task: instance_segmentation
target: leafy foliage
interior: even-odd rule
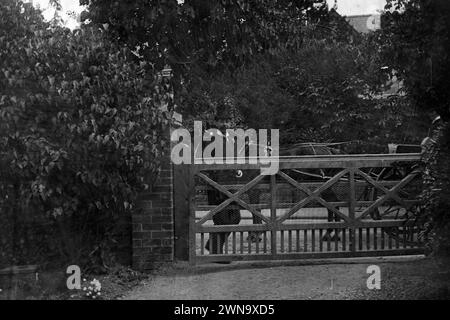
[[[301,142],[331,142],[354,141],[344,147],[346,152],[387,152],[387,143],[419,143],[427,133],[429,117],[420,110],[411,108],[410,98],[396,95],[390,96],[384,94],[387,80],[381,69],[382,65],[371,39],[362,39],[358,42],[336,41],[333,35],[321,39],[314,31],[311,35],[303,40],[303,46],[295,51],[280,49],[276,55],[260,55],[254,64],[242,67],[231,74],[224,73],[218,76],[210,76],[192,87],[181,109],[186,115],[185,120],[200,119],[212,126],[219,126],[224,123],[237,123],[238,126],[256,128],[280,128],[281,143],[286,145]]]
[[[426,241],[429,251],[439,254],[450,255],[450,226],[448,213],[450,209],[450,204],[448,200],[450,197],[450,167],[450,144],[449,140],[450,134],[448,126],[438,123],[431,131],[429,143],[424,143],[424,171],[423,175],[424,179],[424,189],[421,196],[423,201],[420,208],[421,216],[420,214],[421,221],[425,227],[422,233],[423,237]]]
[[[304,28],[308,20],[320,21],[327,12],[325,0],[188,0],[183,1],[173,0],[106,1],[100,0],[80,0],[81,4],[88,5],[88,11],[85,15],[85,19],[91,19],[94,23],[108,25],[112,39],[120,41],[136,51],[142,60],[151,62],[158,70],[167,64],[174,70],[173,85],[177,105],[183,107],[193,99],[190,93],[204,87],[205,82],[221,74],[232,73],[238,68],[250,64],[261,54],[265,53],[274,55],[279,48],[296,49],[302,46]],[[193,115],[192,110],[183,110],[185,116]]]
[[[383,152],[388,142],[418,142],[417,131],[410,135],[400,136],[400,127],[407,127],[416,114],[408,111],[406,99],[370,99],[380,94],[387,79],[380,69],[382,65],[378,58],[377,43],[365,39],[357,33],[334,11],[328,12],[328,7],[322,1],[217,1],[192,0],[181,2],[173,0],[121,2],[92,0],[80,2],[89,6],[89,13],[85,15],[97,23],[107,24],[112,35],[136,50],[142,60],[154,62],[162,67],[166,62],[174,68],[177,104],[189,129],[192,120],[203,120],[207,125],[221,128],[228,125],[258,128],[281,128],[283,143],[303,141],[332,141],[355,140],[359,141],[350,151],[369,152]]]
[[[402,0],[398,1],[388,0],[386,7],[387,11],[382,18],[383,29],[380,33],[380,50],[386,64],[396,72],[398,77],[404,81],[407,93],[418,108],[429,111],[433,111],[441,117],[440,129],[430,135],[432,144],[426,148],[424,157],[425,167],[424,175],[425,187],[423,198],[422,218],[426,223],[426,234],[431,248],[437,253],[450,254],[449,240],[450,236],[450,198],[448,192],[450,188],[450,124],[450,92],[448,84],[450,77],[450,22],[449,18],[450,10],[450,2],[443,0]]]
[[[242,64],[255,54],[282,47],[300,47],[305,19],[318,19],[325,11],[325,6],[314,8],[315,0],[274,0],[188,0],[182,1],[172,0],[156,1],[152,0],[124,1],[80,0],[80,4],[89,5],[86,17],[97,23],[107,23],[112,32],[121,40],[133,48],[137,47],[139,52],[146,60],[163,64],[168,63],[178,71],[198,69],[206,70],[220,68],[225,69]]]
[[[164,140],[159,138],[169,124],[172,96],[167,83],[157,75],[147,62],[136,63],[134,56],[127,47],[121,47],[109,41],[102,30],[86,27],[73,33],[66,29],[48,25],[33,7],[16,0],[8,0],[0,2],[0,162],[1,166],[0,193],[1,220],[3,228],[11,228],[9,232],[2,232],[2,259],[13,263],[26,262],[21,259],[45,258],[45,254],[57,252],[60,259],[73,261],[79,264],[87,261],[89,253],[96,254],[109,247],[116,221],[132,209],[132,204],[138,192],[144,188],[158,168],[158,160]],[[28,240],[31,244],[37,239],[24,239],[25,222],[45,224],[46,244],[41,250],[44,257],[21,251]]]
[[[408,93],[421,108],[435,111],[447,122],[450,118],[450,90],[448,90],[448,81],[450,74],[450,21],[448,17],[450,13],[450,4],[444,0],[403,0],[397,1],[389,0],[386,6],[386,12],[382,18],[382,30],[380,40],[380,50],[386,65],[396,72],[399,78],[403,80]]]

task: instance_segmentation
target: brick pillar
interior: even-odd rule
[[[140,195],[136,210],[132,216],[132,260],[133,268],[140,270],[151,269],[155,263],[169,261],[173,261],[174,253],[174,224],[173,201],[173,165],[170,159],[170,150],[166,150],[165,154],[162,158],[162,166],[157,179],[150,190]]]

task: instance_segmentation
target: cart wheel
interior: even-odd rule
[[[417,223],[417,219],[414,214],[414,207],[407,210],[399,205],[390,205],[385,209],[383,210],[379,207],[370,214],[371,218],[374,220],[382,220],[387,217],[396,220],[402,219],[407,221],[409,225],[408,226],[388,227],[381,228],[383,233],[384,233],[390,238],[397,242],[412,246],[418,246],[419,244],[418,236],[421,230]],[[383,168],[379,174],[372,173],[372,177],[377,181],[388,180],[391,178],[396,177],[402,179],[405,177],[405,173],[395,168]],[[367,186],[371,189],[368,193],[368,199],[371,201],[377,201],[379,192],[374,186]]]

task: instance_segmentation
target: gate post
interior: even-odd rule
[[[195,194],[195,176],[196,171],[194,158],[193,157],[192,164],[188,166],[187,175],[188,186],[189,188],[186,194],[188,201],[187,200],[188,206],[187,205],[188,215],[187,219],[188,221],[187,227],[188,239],[188,259],[190,264],[193,265],[197,264],[196,257],[196,221],[195,217],[196,213]]]
[[[184,164],[174,165],[174,231],[175,259],[185,261],[189,261],[189,239],[190,217],[190,192],[191,188],[190,177],[190,165]]]
[[[155,181],[147,181],[151,186],[150,190],[142,193],[139,197],[136,208],[132,214],[132,267],[139,270],[152,269],[156,263],[174,261],[175,251],[174,204],[174,166],[171,160],[171,143],[167,143],[165,148],[162,150],[161,163],[161,168]],[[176,122],[181,122],[181,116],[175,112],[173,120]],[[166,131],[166,136],[161,138],[170,140],[171,128]]]
[[[150,190],[141,194],[137,203],[137,207],[132,214],[132,260],[133,268],[139,270],[152,269],[155,263],[162,262],[172,261],[174,254],[173,194],[173,166],[170,160],[170,153],[164,155],[161,160],[163,164],[156,180]]]

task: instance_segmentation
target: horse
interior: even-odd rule
[[[231,204],[215,214],[212,218],[214,225],[232,225],[239,224],[241,220],[240,206]],[[229,232],[219,232],[215,233],[211,233],[210,236],[205,245],[205,249],[209,251],[212,254],[222,254],[224,245],[226,242],[230,234]],[[208,188],[207,193],[208,205],[218,205],[227,200],[228,197],[221,192],[214,188]],[[219,183],[226,183],[233,179],[234,171],[220,170],[222,171],[210,171],[210,178]]]

